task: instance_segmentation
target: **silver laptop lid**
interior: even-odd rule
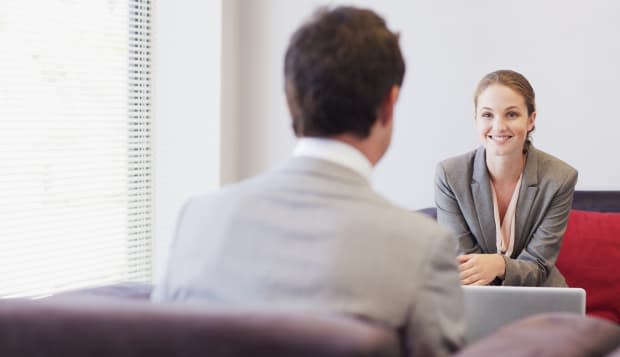
[[[500,328],[510,323],[535,314],[551,312],[567,312],[585,315],[586,293],[584,289],[577,288],[526,287],[491,286],[462,286],[465,300],[465,317],[467,325],[466,336],[466,342],[470,343],[495,332]]]

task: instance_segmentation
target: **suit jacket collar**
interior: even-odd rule
[[[287,171],[313,175],[322,176],[333,180],[345,182],[351,185],[371,186],[367,177],[349,167],[335,163],[331,161],[307,156],[296,156],[289,159],[282,168]]]
[[[349,168],[368,178],[370,178],[373,169],[373,165],[363,153],[356,148],[344,142],[338,140],[320,137],[303,137],[299,139],[292,156],[306,156],[329,161]]]
[[[490,178],[486,164],[486,150],[481,146],[475,151],[473,164],[471,190],[474,203],[483,237],[481,242],[484,246],[483,251],[491,252],[496,251],[496,233],[493,208],[493,203]],[[513,252],[520,252],[527,240],[521,237],[530,233],[522,231],[531,215],[529,213],[538,189],[538,151],[530,144],[528,151],[516,209],[515,246]]]
[[[496,233],[493,209],[493,202],[492,198],[490,178],[486,164],[486,150],[481,146],[476,151],[474,156],[472,177],[471,190],[475,209],[482,234],[481,247],[483,251],[490,252],[496,251]]]
[[[517,203],[515,222],[515,246],[513,252],[520,252],[528,242],[526,238],[530,235],[530,231],[525,231],[525,227],[533,227],[528,222],[533,216],[530,212],[538,191],[538,168],[539,158],[538,151],[530,143],[528,150],[519,196]]]

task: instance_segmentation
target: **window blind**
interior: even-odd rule
[[[150,73],[150,0],[93,0],[76,2],[57,0],[2,0],[0,4],[0,296],[8,297],[48,295],[63,290],[123,281],[149,281],[151,276],[152,224]]]

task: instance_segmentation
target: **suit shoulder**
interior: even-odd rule
[[[446,176],[450,177],[454,176],[459,178],[464,176],[470,176],[473,169],[475,157],[479,150],[477,149],[455,156],[445,159],[438,163],[437,168],[437,173],[441,169]]]
[[[219,188],[212,191],[193,195],[186,201],[193,206],[218,205],[227,205],[239,203],[252,197],[252,196],[261,192],[265,183],[265,178],[266,174],[262,174],[242,180],[238,182],[223,185]]]
[[[439,163],[443,166],[447,168],[452,167],[456,167],[465,166],[469,164],[474,160],[477,150],[472,150],[465,153],[450,157],[443,160]]]
[[[414,211],[406,211],[406,223],[403,224],[403,228],[400,234],[419,250],[423,254],[441,255],[446,254],[451,255],[455,253],[457,248],[454,244],[453,233],[446,228],[441,226],[433,219],[425,214]],[[448,249],[441,249],[448,247]]]
[[[571,177],[576,177],[578,172],[576,169],[569,164],[553,155],[537,149],[537,154],[539,163],[539,167],[544,171],[545,175],[555,175]]]
[[[401,232],[408,236],[414,234],[422,239],[425,237],[430,238],[435,238],[439,236],[444,236],[449,237],[450,231],[439,225],[434,219],[423,213],[413,210],[406,209],[394,204],[381,196],[382,204],[379,208],[382,214],[376,216],[381,218],[387,224],[383,226],[390,226],[397,233]]]

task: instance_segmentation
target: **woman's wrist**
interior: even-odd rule
[[[497,277],[502,280],[504,280],[505,276],[506,268],[506,263],[504,258],[501,254],[497,254],[497,262],[498,260],[497,269]]]

